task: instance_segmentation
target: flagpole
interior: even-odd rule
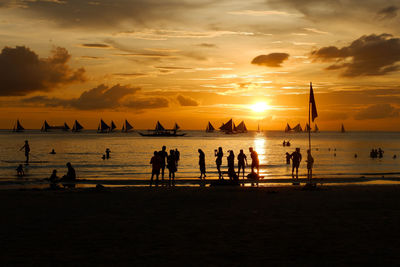
[[[309,145],[309,149],[311,154],[311,108],[310,106],[312,105],[311,101],[307,101],[309,102],[308,105],[309,107],[308,116],[309,114],[308,119],[309,123],[308,123],[309,125],[308,129]],[[311,178],[313,178],[309,176],[308,178],[310,183],[311,182]],[[312,86],[312,82],[310,82],[310,89]]]

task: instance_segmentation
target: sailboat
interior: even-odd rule
[[[64,125],[62,130],[65,131],[71,130],[70,129],[70,128],[66,122],[64,122]]]
[[[108,133],[110,129],[110,125],[109,127],[101,118],[97,131],[97,133]]]
[[[133,128],[133,127],[126,119],[122,127],[122,132],[128,132],[132,130]]]
[[[343,123],[341,126],[341,133],[345,133],[346,132],[344,128],[344,127]]]
[[[177,137],[186,135],[186,133],[182,133],[178,134],[177,131],[178,131],[180,127],[175,122],[174,128],[169,130],[164,128],[158,120],[156,126],[154,130],[148,130],[148,133],[143,133],[139,132],[139,133],[141,136],[152,137]]]
[[[231,134],[235,133],[236,127],[233,122],[231,118],[227,123],[223,124],[222,125],[219,129],[221,130],[219,131],[225,132],[227,134]]]
[[[316,123],[315,126],[314,133],[320,132],[319,131],[319,129]]]
[[[13,128],[13,132],[23,132],[25,129],[24,128],[19,121],[20,120],[17,120]]]
[[[303,131],[301,126],[302,125],[298,124],[292,129],[294,132],[302,132]]]
[[[72,132],[80,132],[84,127],[76,120],[75,120],[72,130]]]
[[[215,129],[209,121],[208,124],[206,128],[206,132],[214,132]]]
[[[260,126],[258,122],[257,133],[258,133],[262,132],[260,130]]]
[[[51,128],[51,127],[47,122],[46,120],[45,120],[41,128],[41,132],[48,132]]]
[[[287,126],[285,128],[285,132],[289,132],[293,130],[292,129],[288,123],[287,122]]]
[[[236,132],[239,133],[247,133],[247,128],[243,120],[236,128]]]
[[[114,131],[117,127],[116,126],[114,122],[112,120],[110,124],[111,125],[109,131],[110,132]]]

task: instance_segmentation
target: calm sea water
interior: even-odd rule
[[[21,133],[14,133],[3,130],[0,134],[0,180],[17,180],[15,168],[24,161],[24,152],[18,150],[29,139],[31,150],[31,164],[25,167],[26,179],[33,180],[38,180],[49,177],[53,169],[57,169],[60,177],[66,172],[65,162],[71,162],[77,171],[78,178],[93,179],[139,179],[148,178],[151,172],[150,159],[155,150],[160,150],[162,146],[166,144],[168,150],[177,148],[181,153],[178,171],[176,175],[177,179],[185,179],[199,177],[197,148],[202,148],[206,155],[208,177],[217,177],[215,165],[214,148],[223,147],[224,155],[223,165],[226,170],[227,163],[226,158],[228,150],[233,150],[236,157],[240,149],[244,149],[250,163],[248,148],[253,146],[260,156],[261,173],[267,179],[285,179],[290,177],[291,171],[285,162],[285,153],[294,151],[295,147],[300,147],[303,155],[303,161],[300,167],[300,176],[304,177],[306,173],[306,166],[305,162],[308,137],[307,133],[289,134],[274,131],[261,133],[250,132],[246,134],[230,135],[219,133],[206,133],[202,131],[187,131],[187,137],[161,138],[142,137],[135,133],[122,133],[98,134],[93,131],[86,131],[81,133],[61,132],[42,133],[34,130]],[[371,177],[397,177],[400,173],[400,133],[394,132],[352,132],[346,133],[328,132],[312,133],[313,155],[315,159],[314,173],[315,177],[326,178],[358,177],[362,176]],[[385,151],[383,159],[373,159],[369,158],[370,149],[380,147]],[[108,161],[100,159],[107,147],[111,150],[111,157]],[[291,140],[292,147],[282,147],[283,140]],[[52,148],[56,150],[56,155],[49,154]],[[393,155],[397,155],[398,159],[393,159]],[[359,155],[356,159],[353,154]]]

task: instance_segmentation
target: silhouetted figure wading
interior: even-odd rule
[[[235,159],[234,152],[231,150],[227,152],[229,152],[229,156],[227,157],[228,167],[228,175],[230,179],[231,180],[235,180],[237,178],[236,173],[234,167],[234,163]]]
[[[169,186],[175,186],[175,172],[177,171],[175,155],[175,151],[174,150],[170,150],[170,154],[167,158],[168,165],[167,166],[167,167],[169,171]]]
[[[153,183],[153,178],[155,174],[156,178],[155,185],[158,186],[159,180],[160,171],[161,165],[161,160],[159,156],[159,152],[155,151],[154,150],[154,154],[150,161],[150,163],[152,166],[152,173],[150,183],[150,187],[151,187]]]
[[[252,163],[251,166],[251,172],[254,173],[254,169],[256,168],[257,170],[257,174],[259,177],[259,160],[257,152],[251,147],[250,146],[249,151],[251,154]]]
[[[166,146],[163,146],[161,151],[159,151],[160,162],[161,170],[162,183],[164,186],[164,175],[166,166],[166,162],[168,154],[166,151]]]
[[[205,156],[204,152],[200,149],[198,149],[199,155],[199,159],[200,177],[201,181],[200,185],[204,186],[205,185],[206,169],[205,160]]]
[[[223,153],[222,147],[219,147],[217,151],[216,149],[214,152],[216,159],[216,164],[218,172],[219,178],[219,179],[223,179],[222,170],[221,172],[222,159],[224,154]]]
[[[296,148],[296,150],[291,154],[292,164],[292,177],[294,180],[294,171],[296,168],[296,179],[298,179],[298,170],[301,160],[302,160],[302,156],[300,152],[300,148]]]
[[[306,159],[307,165],[307,176],[309,180],[312,179],[312,170],[314,162],[314,159],[311,154],[311,150],[309,148],[307,151],[307,161]]]
[[[25,140],[25,144],[20,148],[20,151],[24,150],[25,155],[26,159],[26,162],[24,163],[29,164],[29,163],[30,147],[28,141],[29,140]]]
[[[237,157],[238,161],[238,177],[240,177],[240,171],[242,168],[243,177],[243,181],[245,178],[245,167],[247,164],[247,157],[244,153],[242,148],[240,151],[240,152]]]
[[[17,174],[17,176],[22,177],[25,175],[24,171],[23,166],[22,164],[18,164],[20,165],[16,168]]]

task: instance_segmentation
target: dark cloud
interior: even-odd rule
[[[380,18],[383,19],[391,19],[396,17],[397,15],[398,10],[399,12],[399,7],[391,5],[391,6],[386,7],[382,9],[377,13]]]
[[[289,54],[285,53],[270,53],[272,54],[264,55],[260,55],[254,58],[251,62],[251,64],[260,65],[260,66],[277,67],[281,67],[281,64],[286,60],[289,58]]]
[[[136,96],[141,89],[137,87],[133,87],[126,85],[120,85],[118,84],[111,87],[102,84],[96,87],[86,91],[81,94],[80,97],[67,99],[43,96],[36,96],[23,99],[22,103],[30,105],[52,107],[58,107],[71,108],[81,110],[104,110],[125,107],[132,108],[138,110],[167,107],[169,103],[167,99],[160,97],[140,97]]]
[[[70,0],[61,2],[60,4],[55,1],[21,1],[24,6],[20,9],[25,15],[48,19],[63,27],[89,28],[103,30],[106,28],[112,28],[123,24],[130,23],[141,25],[146,25],[154,23],[159,23],[175,21],[179,20],[191,11],[207,6],[214,1],[204,1],[196,0],[192,1],[186,0],[165,0],[161,1],[157,0],[98,0],[94,1]]]
[[[361,110],[355,114],[354,118],[357,120],[378,119],[390,118],[399,117],[399,109],[396,108],[389,104],[375,104],[377,105],[372,105],[366,108]]]
[[[192,98],[186,96],[180,95],[178,95],[177,98],[178,101],[181,106],[197,106],[200,104],[197,101]]]
[[[69,67],[67,63],[71,57],[66,49],[58,47],[53,50],[50,57],[41,59],[37,54],[26,47],[22,46],[17,46],[16,48],[4,47],[0,54],[0,96],[21,96],[38,91],[50,91],[62,85],[69,84],[75,82],[81,82],[85,81],[85,70],[82,68],[74,70]]]
[[[363,36],[353,42],[348,46],[340,48],[333,46],[326,47],[316,50],[311,53],[315,60],[328,61],[334,62],[334,64],[327,67],[327,70],[343,70],[342,76],[349,77],[354,77],[366,75],[384,75],[391,72],[397,71],[399,68],[398,62],[400,61],[400,39],[392,37],[390,34],[383,34],[379,35],[371,34],[373,35]]]
[[[87,44],[83,44],[79,45],[82,47],[91,48],[111,48],[111,46],[106,44],[96,43],[85,43]]]

